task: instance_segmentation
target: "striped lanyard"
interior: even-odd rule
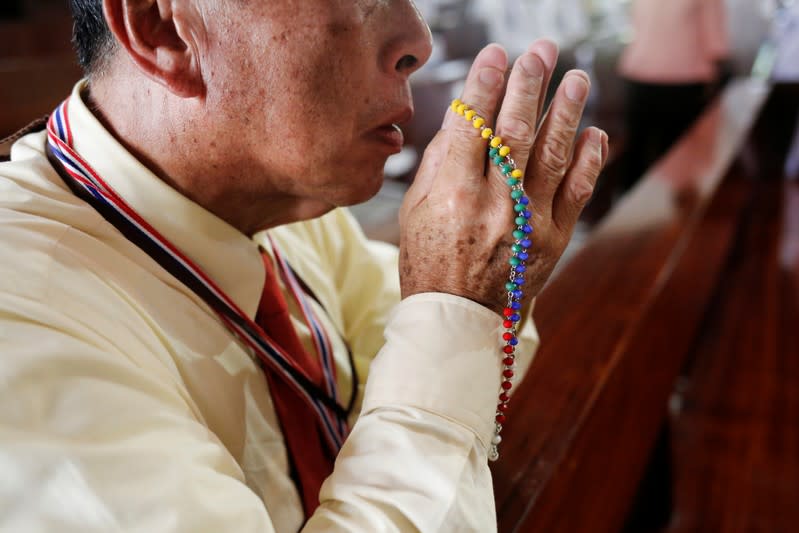
[[[278,372],[300,395],[318,417],[326,440],[334,453],[339,451],[348,433],[347,417],[352,405],[353,394],[348,408],[341,407],[337,401],[336,375],[331,342],[311,305],[302,283],[272,242],[272,246],[282,281],[296,300],[311,334],[323,371],[323,387],[317,386],[303,369],[259,326],[244,313],[232,300],[206,273],[156,230],[125,202],[73,148],[73,138],[68,116],[69,98],[58,106],[48,121],[48,156],[57,171],[75,193],[91,205],[130,240],[201,298],[240,341],[255,355],[257,362]]]

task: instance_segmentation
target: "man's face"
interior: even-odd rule
[[[203,57],[207,88],[208,118],[222,144],[236,147],[217,157],[216,164],[231,165],[231,176],[247,176],[251,183],[245,184],[255,194],[268,184],[290,195],[322,201],[329,205],[346,205],[366,200],[379,190],[385,158],[399,150],[401,140],[390,124],[409,120],[412,109],[408,75],[426,61],[431,51],[429,31],[410,0],[340,0],[230,1],[208,13],[206,50]]]

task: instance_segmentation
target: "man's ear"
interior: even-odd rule
[[[110,30],[126,53],[142,71],[152,79],[166,87],[176,95],[188,98],[205,96],[205,86],[202,74],[198,38],[205,34],[202,17],[195,10],[192,2],[175,2],[171,0],[103,0],[104,14]]]

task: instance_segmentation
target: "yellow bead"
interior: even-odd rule
[[[492,146],[491,147],[495,148],[499,147],[502,143],[502,139],[501,138],[497,136],[492,139],[490,145]]]
[[[510,147],[506,146],[502,146],[504,147],[500,148],[499,153],[500,156],[505,157],[510,154],[511,150]]]
[[[465,104],[462,103],[457,106],[456,111],[459,115],[463,115],[464,113],[468,108]]]
[[[458,106],[462,104],[461,100],[457,99],[454,99],[451,105],[451,108],[453,112],[457,112],[457,110]]]
[[[470,121],[476,116],[476,112],[473,110],[469,110],[464,113],[464,117],[468,120]]]
[[[473,124],[474,128],[478,129],[485,124],[485,120],[481,117],[475,117],[473,120]]]
[[[483,139],[487,139],[493,134],[493,130],[490,128],[486,128],[482,130],[481,135]]]
[[[518,179],[522,177],[524,175],[523,174],[522,170],[518,169],[514,169],[511,173],[511,176]]]

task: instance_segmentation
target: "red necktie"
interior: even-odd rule
[[[310,517],[318,506],[320,488],[325,478],[332,473],[335,455],[325,441],[316,414],[295,389],[291,387],[279,373],[267,368],[265,373],[288,450],[294,479],[301,493],[306,519]],[[280,289],[271,258],[262,252],[266,273],[266,280],[255,321],[319,387],[323,382],[323,373],[319,360],[308,354],[302,345],[292,325],[285,299]]]

